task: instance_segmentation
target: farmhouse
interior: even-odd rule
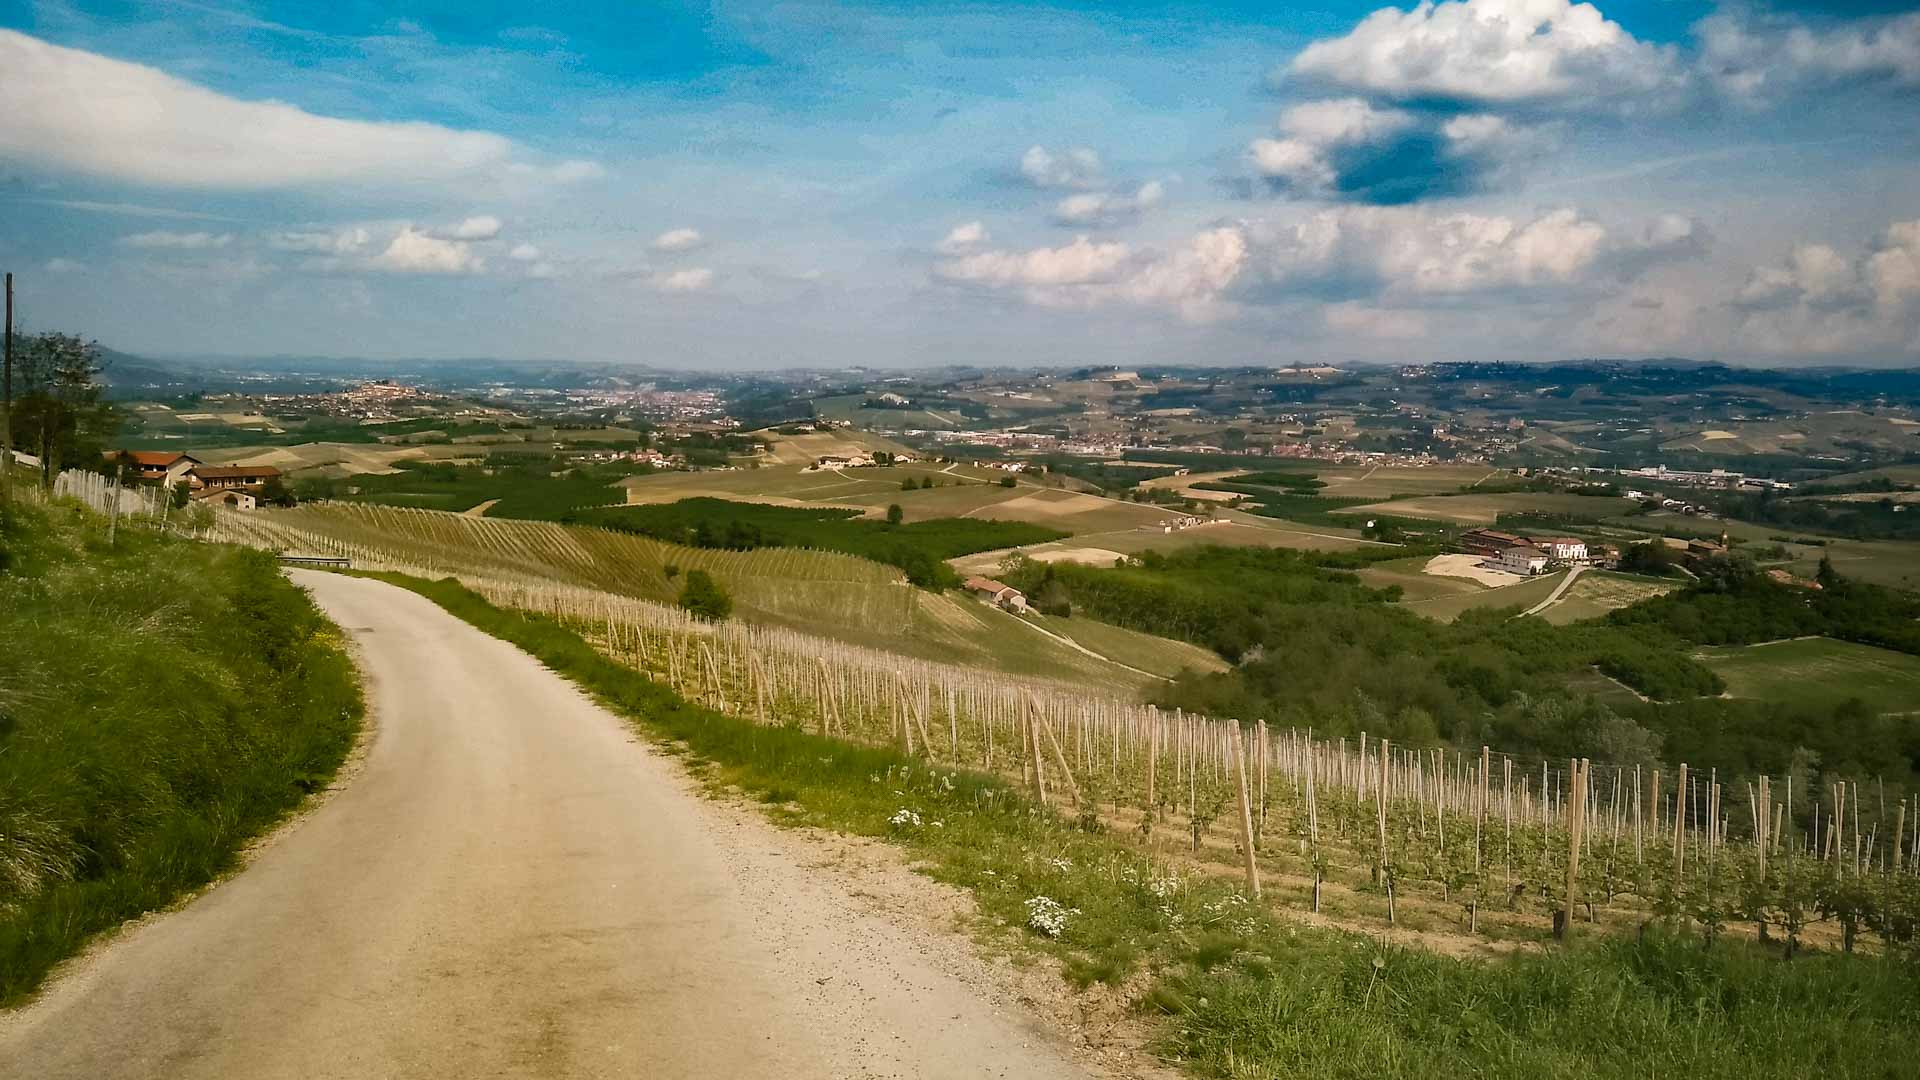
[[[156,483],[169,488],[188,477],[194,469],[202,467],[199,460],[187,454],[171,451],[108,451],[105,455],[109,464],[122,465],[132,472],[132,477],[142,482]]]
[[[964,582],[965,590],[992,604],[1014,612],[1023,612],[1027,610],[1027,602],[1024,594],[1010,586],[992,579],[981,577],[971,577]]]
[[[1511,573],[1528,576],[1540,573],[1545,570],[1549,559],[1546,553],[1530,545],[1514,545],[1501,552],[1495,562],[1497,568]]]
[[[1568,537],[1553,537],[1549,538],[1533,537],[1529,542],[1545,551],[1554,560],[1563,562],[1584,561],[1589,557],[1586,543],[1580,539]]]
[[[281,476],[280,470],[272,466],[211,466],[199,465],[188,474],[188,481],[197,488],[214,489],[248,488],[262,485]]]
[[[1526,545],[1527,541],[1525,537],[1488,529],[1474,529],[1460,535],[1459,542],[1466,552],[1496,559],[1509,548]]]

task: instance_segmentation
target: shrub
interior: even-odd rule
[[[732,608],[732,599],[706,571],[697,569],[687,572],[685,583],[678,599],[679,606],[699,617],[711,620],[723,620],[730,615]]]

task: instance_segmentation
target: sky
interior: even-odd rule
[[[1038,2],[458,2],[0,0],[0,267],[14,271],[21,321],[144,354],[551,358],[729,370],[809,366],[1265,364],[1680,356],[1756,364],[1920,364],[1920,8],[1875,0],[1797,5],[1676,0],[1455,0],[1398,7],[1370,3]]]

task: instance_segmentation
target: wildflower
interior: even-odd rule
[[[911,809],[903,808],[896,811],[889,819],[889,823],[896,828],[919,828],[923,823],[921,816]]]
[[[1052,858],[1047,861],[1049,866],[1057,871],[1064,872],[1069,871],[1073,868],[1073,864],[1070,860],[1063,858]]]
[[[1058,938],[1065,929],[1069,916],[1081,914],[1080,909],[1074,908],[1069,909],[1049,897],[1039,896],[1026,900],[1025,905],[1028,912],[1028,927],[1050,938]]]

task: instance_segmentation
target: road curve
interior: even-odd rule
[[[362,769],[332,798],[262,848],[246,869],[179,910],[134,927],[66,972],[34,1004],[0,1018],[0,1076],[26,1078],[705,1077],[1082,1076],[1066,1051],[978,986],[916,951],[905,930],[859,908],[800,865],[804,860],[726,835],[725,811],[696,796],[673,765],[636,740],[622,723],[517,649],[472,629],[419,596],[376,581],[298,570],[293,574],[360,644],[376,726]]]

